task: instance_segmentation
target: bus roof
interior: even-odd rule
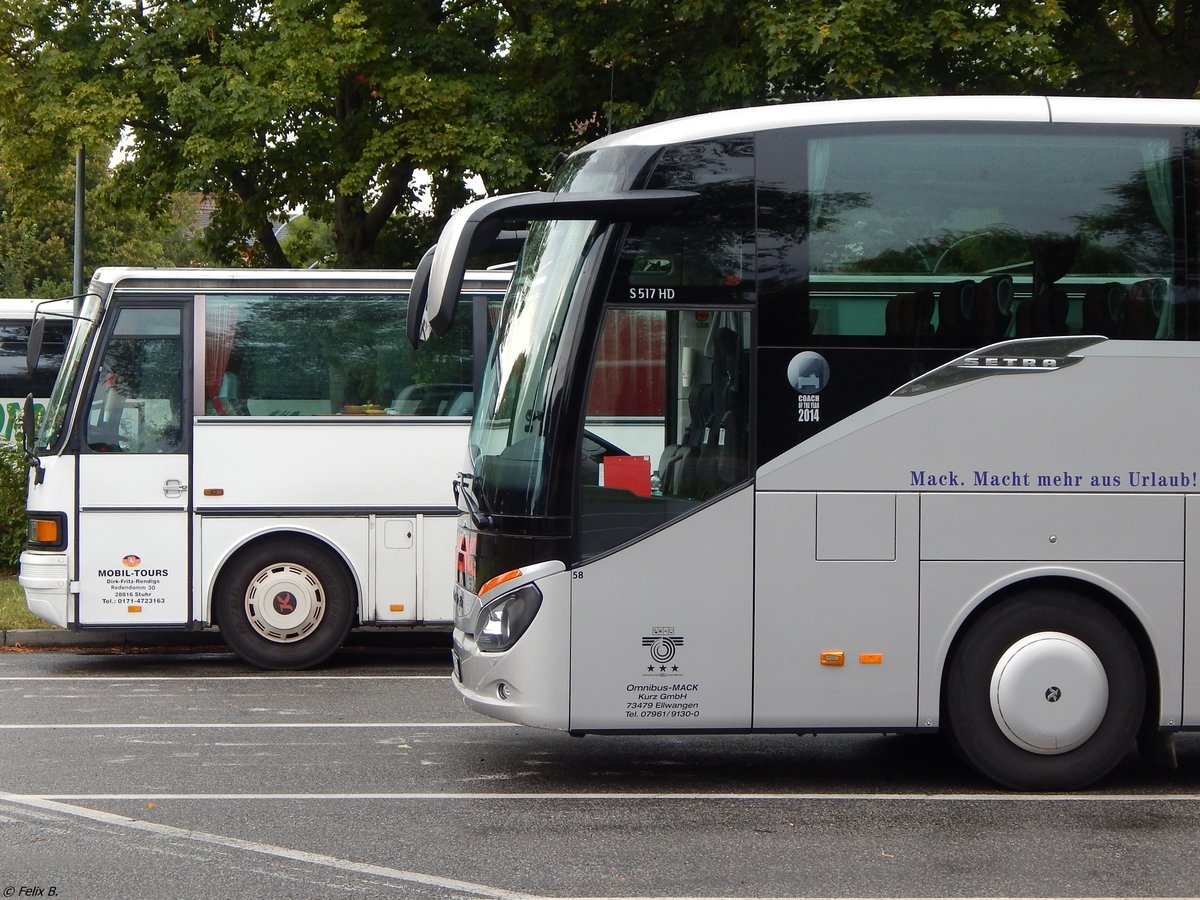
[[[588,145],[588,149],[610,146],[660,146],[721,136],[808,125],[828,125],[874,122],[939,121],[1050,122],[1200,125],[1200,101],[1163,99],[1023,96],[931,96],[923,97],[894,97],[784,104],[719,111],[638,127],[604,137]]]
[[[7,318],[32,318],[35,310],[39,308],[45,311],[53,311],[57,313],[70,313],[72,308],[72,302],[70,298],[43,299],[39,298],[0,298],[0,316]]]
[[[348,269],[309,269],[100,267],[93,274],[93,282],[144,290],[245,290],[274,285],[317,290],[386,287],[392,290],[411,282],[412,270]],[[466,289],[503,291],[512,275],[509,271],[480,270],[467,272]]]

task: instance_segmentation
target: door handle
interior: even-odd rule
[[[188,486],[177,479],[168,479],[164,485],[164,495],[169,498],[177,498],[187,491]]]

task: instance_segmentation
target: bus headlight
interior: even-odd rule
[[[532,584],[527,584],[487,604],[481,611],[475,625],[475,639],[479,650],[487,652],[498,652],[510,649],[526,631],[539,609],[542,599],[540,591]]]

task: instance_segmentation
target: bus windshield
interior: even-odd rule
[[[596,227],[594,222],[535,223],[505,305],[495,348],[488,365],[469,440],[470,465],[478,477],[475,487],[480,501],[494,513],[535,514],[541,511],[541,489],[544,485],[545,433],[555,430],[547,417],[558,412],[548,401],[549,373],[556,364],[570,299]]]
[[[468,451],[475,499],[486,510],[497,514],[530,515],[544,514],[547,453],[544,435],[555,432],[553,418],[561,411],[549,395],[553,384],[552,371],[559,363],[567,314],[601,227],[594,221],[543,221],[533,223],[507,295],[499,329],[488,363],[469,438]],[[610,148],[572,158],[556,178],[554,190],[572,192],[596,192],[626,188],[636,167],[627,148]]]
[[[83,299],[79,318],[67,347],[53,390],[40,426],[36,443],[36,450],[48,450],[58,445],[62,438],[64,426],[67,420],[67,412],[87,349],[90,345],[99,319],[99,311],[102,300],[100,295],[92,290]]]

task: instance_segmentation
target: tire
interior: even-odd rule
[[[293,539],[273,539],[254,546],[234,558],[221,573],[216,585],[213,601],[218,626],[225,641],[244,660],[263,669],[304,669],[319,665],[342,646],[353,623],[357,600],[353,584],[344,564],[329,551],[315,542]]]
[[[1130,634],[1109,610],[1079,595],[1056,589],[1035,589],[1001,602],[971,625],[950,658],[944,688],[944,719],[952,745],[972,768],[1003,786],[1017,790],[1071,790],[1081,788],[1106,775],[1134,745],[1146,705],[1146,680],[1142,659]]]

